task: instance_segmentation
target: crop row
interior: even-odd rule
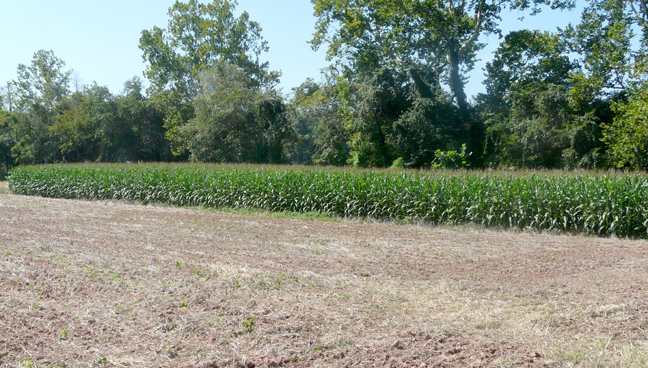
[[[477,224],[510,228],[565,231],[576,231],[603,236],[614,235],[648,239],[648,180],[645,176],[601,175],[543,175],[510,176],[479,174],[440,175],[432,173],[405,173],[292,169],[266,167],[152,166],[60,166],[19,167],[10,173],[10,189],[17,194],[73,199],[124,200],[185,206],[201,206],[219,208],[254,208],[273,211],[314,212],[350,217],[367,217],[379,219],[417,219],[435,224]]]

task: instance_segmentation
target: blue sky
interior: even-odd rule
[[[167,11],[175,0],[113,0],[109,1],[89,0],[0,0],[3,18],[0,24],[2,51],[0,58],[0,83],[15,79],[17,64],[29,64],[34,53],[40,49],[53,50],[57,57],[66,62],[66,68],[74,69],[77,80],[87,84],[95,81],[101,85],[108,86],[113,93],[121,92],[125,81],[135,76],[143,77],[142,73],[145,68],[138,45],[141,31],[155,26],[166,27],[168,22]],[[319,80],[319,70],[327,65],[324,48],[318,52],[314,52],[308,43],[314,30],[315,19],[312,15],[313,9],[309,0],[238,0],[237,12],[248,11],[251,19],[260,23],[263,37],[268,41],[271,51],[261,57],[270,63],[270,68],[283,72],[280,86],[285,94],[309,77]],[[555,31],[556,27],[578,22],[580,10],[565,12],[547,10],[535,17],[526,16],[523,22],[518,20],[524,13],[506,11],[502,14],[503,18],[502,28],[505,34],[512,30],[525,28]],[[489,45],[478,55],[482,59],[470,75],[471,79],[466,92],[470,96],[482,91],[483,67],[490,59],[499,42],[497,35],[482,38]],[[579,0],[579,10],[586,4]]]

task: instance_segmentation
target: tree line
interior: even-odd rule
[[[247,12],[235,16],[236,1],[218,0],[207,3],[178,1],[169,10],[169,26],[142,31],[139,46],[147,63],[144,74],[149,87],[138,76],[126,82],[122,91],[116,95],[96,83],[72,88],[71,72],[52,51],[38,50],[29,65],[18,65],[16,78],[0,89],[0,173],[17,165],[65,162],[187,161],[341,165],[368,167],[453,168],[625,168],[641,170],[648,169],[648,80],[646,51],[648,46],[648,8],[646,0],[590,0],[578,23],[550,33],[524,29],[503,35],[498,26],[510,9],[533,15],[546,8],[570,11],[575,0],[312,0],[317,21],[311,43],[314,49],[325,47],[330,65],[317,80],[309,78],[286,97],[276,89],[280,76],[261,60],[268,47],[259,24],[251,20]],[[468,72],[473,68],[479,51],[485,46],[479,39],[488,34],[500,34],[500,45],[486,67],[485,92],[470,100],[464,91]]]

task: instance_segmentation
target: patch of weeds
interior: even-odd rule
[[[127,312],[127,308],[122,304],[118,304],[113,311],[114,313],[118,315],[118,314],[122,314],[126,312]]]
[[[97,359],[96,364],[103,365],[107,363],[107,357],[103,356],[105,357],[101,357]]]
[[[14,254],[16,251],[16,249],[12,249],[12,250],[5,251],[4,255],[6,256],[10,256]]]
[[[52,252],[52,250],[51,246],[47,245],[43,245],[40,247],[41,251],[46,252]]]
[[[169,346],[165,346],[164,350],[166,354],[169,358],[176,358],[178,355],[178,353],[175,347],[175,345],[171,345]]]
[[[202,210],[211,212],[232,214],[238,216],[253,216],[275,218],[290,219],[314,221],[342,222],[343,218],[334,214],[315,212],[300,212],[282,211],[272,212],[260,209],[239,208],[223,207],[219,208],[203,207],[198,207]]]
[[[46,284],[44,283],[36,284],[32,283],[27,286],[28,289],[37,293],[40,294],[42,293],[44,288],[45,288]]]
[[[212,295],[210,294],[206,294],[208,295],[203,295],[198,298],[198,304],[203,304],[208,300],[212,298]]]
[[[514,356],[510,356],[506,357],[500,358],[498,362],[497,361],[497,366],[502,368],[506,368],[515,366],[519,364],[518,358]]]
[[[67,328],[63,328],[59,333],[58,336],[59,340],[62,340],[69,341],[68,334],[68,330]]]
[[[311,349],[316,352],[322,352],[324,351],[324,347],[321,345],[316,346],[314,349]]]
[[[244,329],[244,331],[248,333],[252,333],[253,332],[255,328],[256,318],[255,316],[251,316],[246,320],[242,322]]]
[[[560,346],[556,352],[555,355],[559,360],[569,362],[576,366],[584,362],[589,359],[589,354],[580,347],[572,347]]]
[[[345,338],[341,338],[335,345],[336,345],[336,348],[341,349],[347,348],[352,346],[353,344],[354,343],[350,340]]]
[[[227,323],[227,319],[226,318],[221,316],[222,317],[216,317],[214,320],[214,322],[210,321],[207,321],[206,324],[210,327],[212,327],[218,323],[222,324],[226,324]]]
[[[84,270],[85,273],[87,277],[92,278],[98,277],[97,276],[97,274],[95,270],[89,267],[86,267]]]
[[[183,266],[181,262],[179,261],[175,261],[175,266],[178,270],[182,270],[183,268]]]
[[[108,337],[101,335],[93,339],[98,343],[105,343],[109,342],[109,341]]]
[[[312,249],[312,253],[315,255],[325,255],[329,252],[322,250],[321,250],[317,248],[313,250]]]
[[[202,270],[200,269],[196,269],[198,270],[195,270],[196,275],[197,275],[199,280],[205,282],[211,279],[211,277],[210,276],[206,276]]]
[[[234,277],[232,281],[234,286],[237,288],[241,288],[240,279],[237,275],[236,277]]]
[[[37,367],[35,363],[30,359],[31,360],[20,361],[19,366],[19,367],[30,368],[35,368]]]
[[[180,302],[178,305],[179,308],[184,308],[188,307],[188,304],[185,302]]]
[[[288,276],[281,272],[278,276],[272,275],[263,276],[257,275],[250,277],[245,280],[251,287],[256,289],[269,291],[270,290],[279,290],[282,286],[295,284],[298,283],[298,279],[296,277]]]
[[[108,280],[112,282],[117,282],[121,280],[122,279],[121,275],[112,271],[110,271],[108,276]]]

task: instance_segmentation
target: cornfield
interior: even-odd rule
[[[642,175],[580,174],[545,175],[539,174],[515,175],[511,174],[406,172],[337,170],[278,167],[165,165],[62,165],[50,166],[19,167],[11,171],[9,178],[10,189],[17,194],[70,199],[123,200],[184,206],[200,206],[218,208],[252,208],[271,211],[313,212],[349,217],[400,220],[419,220],[434,224],[474,224],[510,228],[578,232],[603,236],[613,235],[636,238],[648,238],[648,178]]]

